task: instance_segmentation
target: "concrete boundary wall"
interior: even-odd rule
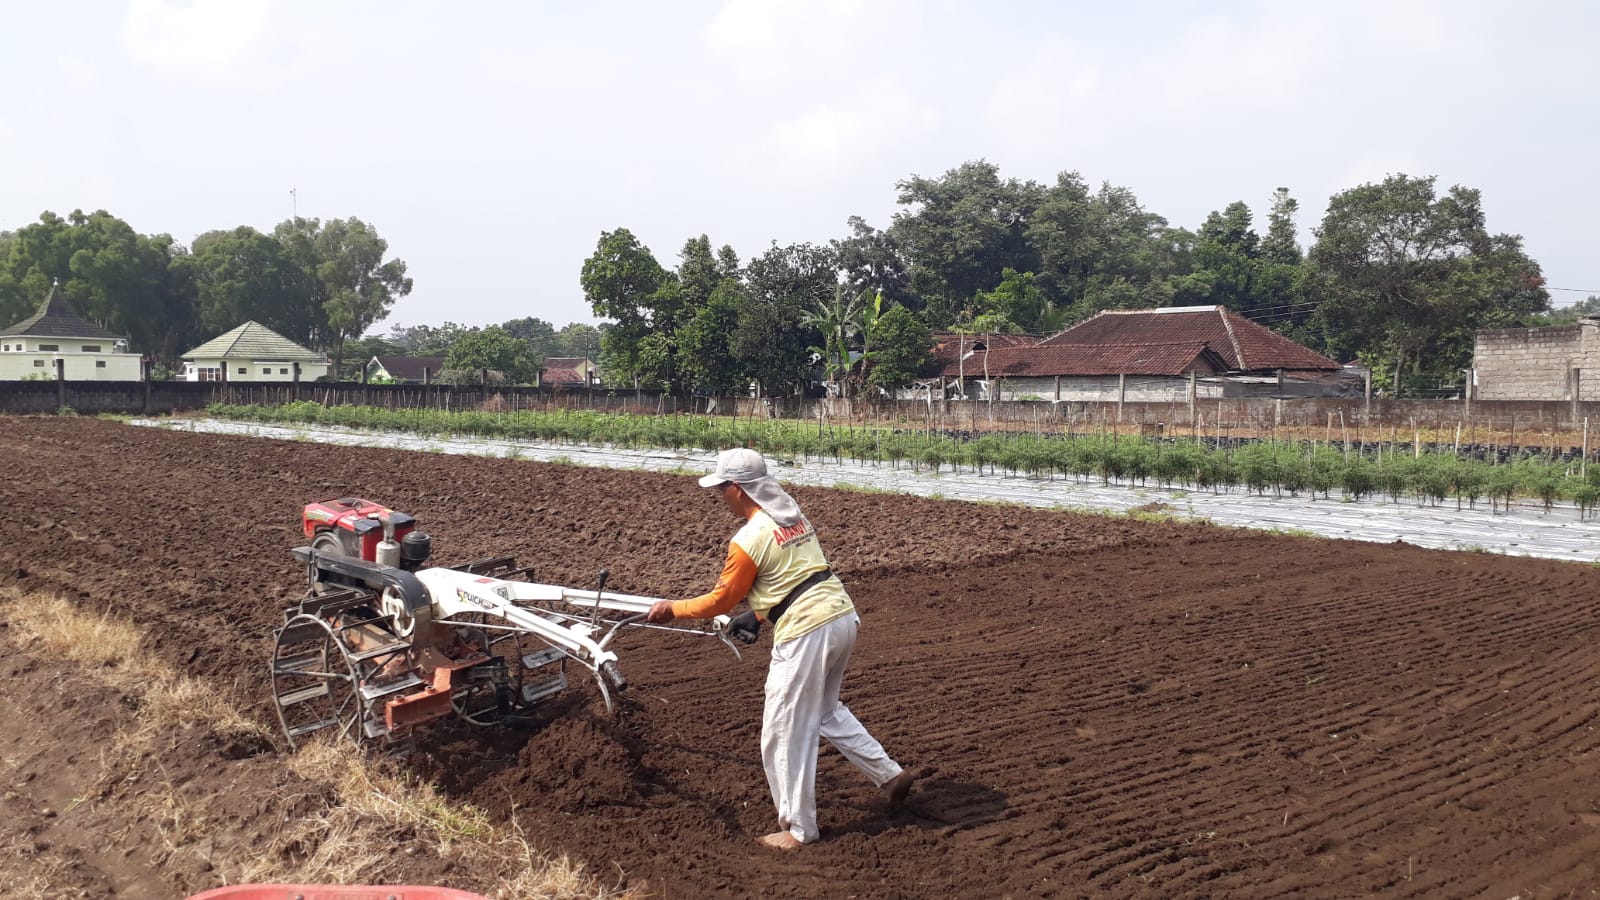
[[[1105,425],[1142,426],[1142,430],[1177,432],[1247,429],[1265,431],[1280,427],[1328,429],[1336,438],[1341,428],[1430,429],[1463,429],[1463,441],[1470,430],[1522,432],[1581,431],[1586,418],[1600,430],[1600,402],[1439,400],[1433,399],[1245,398],[1182,400],[1168,402],[1110,401],[1023,401],[931,400],[866,401],[832,398],[821,400],[739,400],[738,415],[832,422],[871,422],[917,428],[972,431],[1027,428],[1076,429]]]
[[[53,413],[65,407],[81,414],[164,414],[194,412],[214,403],[276,405],[299,401],[313,402],[326,406],[367,405],[393,409],[421,409],[509,411],[524,409],[574,408],[648,413],[705,412],[705,401],[667,397],[651,391],[589,392],[530,387],[422,385],[366,385],[354,382],[248,383],[244,382],[130,381],[58,381],[0,382],[0,413],[26,414]]]
[[[802,399],[721,399],[711,411],[718,415],[961,430],[1082,427],[1119,424],[1170,431],[1293,428],[1388,428],[1461,429],[1492,430],[1531,433],[1581,430],[1587,420],[1600,429],[1600,401],[1419,400],[1310,398],[1298,399],[1244,398],[1159,401],[1034,401]],[[278,405],[299,400],[330,406],[349,404],[388,408],[498,411],[576,409],[644,414],[708,413],[706,398],[675,398],[648,391],[566,391],[530,387],[382,385],[351,383],[254,384],[125,381],[119,382],[63,381],[55,382],[0,382],[0,414],[50,414],[66,407],[80,414],[151,414],[194,413],[213,403]]]

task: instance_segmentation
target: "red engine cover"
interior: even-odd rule
[[[303,527],[306,538],[314,538],[319,532],[332,531],[339,533],[347,548],[358,549],[360,558],[375,562],[377,545],[383,540],[383,527],[380,517],[387,514],[394,525],[394,537],[398,541],[415,528],[415,519],[407,514],[396,512],[383,505],[361,498],[352,497],[306,504],[303,513]]]

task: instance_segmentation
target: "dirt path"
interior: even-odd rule
[[[845,700],[894,755],[926,773],[905,814],[885,815],[872,788],[826,750],[818,779],[824,843],[792,858],[759,853],[750,840],[774,825],[756,750],[765,646],[739,663],[712,642],[637,634],[618,643],[631,694],[621,718],[602,722],[579,691],[533,736],[441,729],[424,742],[417,766],[456,795],[522,824],[533,842],[563,848],[668,896],[740,895],[829,896],[1275,895],[1562,896],[1600,884],[1600,570],[1588,566],[1036,511],[804,488],[796,490],[862,610],[864,625]],[[617,590],[675,597],[704,589],[714,577],[732,522],[689,477],[153,431],[83,419],[0,419],[0,455],[10,468],[0,486],[0,582],[66,590],[141,623],[173,663],[237,689],[264,716],[263,661],[280,603],[300,594],[300,576],[287,554],[304,501],[361,493],[419,516],[444,563],[509,552],[550,582],[588,585],[603,564]]]

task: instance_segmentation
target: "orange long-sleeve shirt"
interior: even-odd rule
[[[748,595],[757,577],[758,571],[756,564],[746,551],[735,543],[730,543],[724,568],[715,587],[710,592],[691,599],[674,601],[672,606],[674,618],[709,618],[729,612]]]

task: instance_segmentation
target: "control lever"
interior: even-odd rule
[[[599,571],[598,586],[596,590],[595,605],[591,625],[597,631],[599,627],[602,596],[606,582],[609,576],[609,569],[604,567]]]

